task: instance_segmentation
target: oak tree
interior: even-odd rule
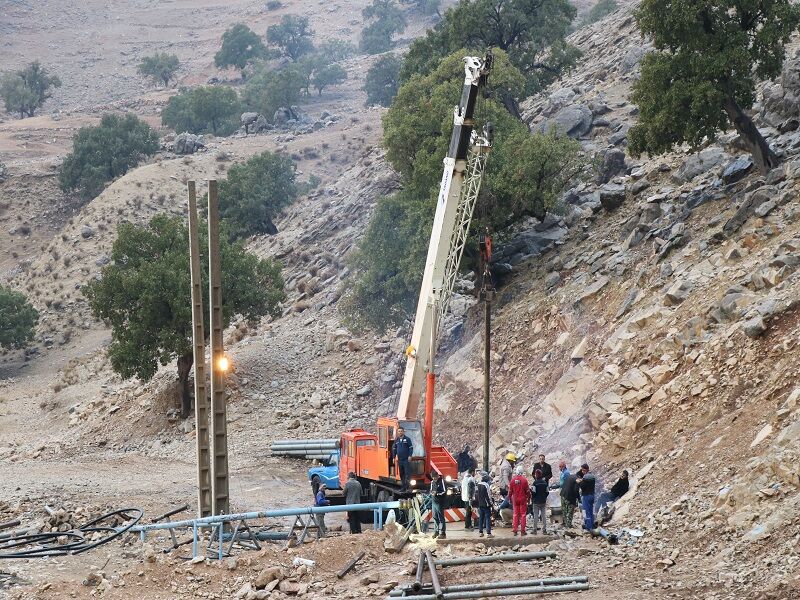
[[[634,85],[633,100],[639,107],[639,122],[629,133],[631,153],[664,153],[685,142],[696,148],[715,137],[718,131],[734,127],[747,147],[760,171],[765,174],[779,162],[747,112],[754,103],[756,80],[775,78],[781,71],[785,56],[785,47],[800,22],[800,7],[788,0],[757,2],[750,0],[713,0],[699,3],[688,0],[643,0],[635,14],[642,33],[652,39],[655,51],[646,54],[641,63],[641,79]]]

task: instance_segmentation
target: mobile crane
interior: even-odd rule
[[[437,470],[448,482],[457,478],[457,464],[450,452],[443,447],[433,445],[434,394],[436,377],[434,367],[438,338],[444,315],[448,309],[492,141],[492,129],[489,123],[480,134],[475,131],[474,114],[479,97],[486,84],[493,60],[490,52],[484,58],[465,57],[465,76],[460,103],[454,110],[454,125],[448,152],[444,160],[444,167],[411,341],[406,352],[407,362],[396,415],[377,418],[377,435],[359,428],[342,433],[340,445],[339,480],[343,486],[350,471],[356,473],[370,501],[385,501],[401,496],[399,471],[391,459],[391,449],[398,428],[402,426],[413,445],[413,454],[410,461],[411,494],[430,483],[429,473]],[[425,415],[422,421],[417,416],[423,389],[425,393]]]

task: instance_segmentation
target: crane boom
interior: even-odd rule
[[[450,301],[478,195],[489,149],[491,145],[491,130],[487,129],[480,135],[474,131],[473,117],[480,90],[484,86],[492,64],[491,53],[484,58],[465,56],[465,77],[461,100],[454,112],[454,126],[448,153],[444,160],[444,167],[410,346],[406,353],[408,358],[397,411],[397,419],[416,419],[427,371],[432,373],[438,341],[439,330]],[[426,429],[430,431],[433,407],[426,407]],[[432,402],[432,390],[428,390],[428,399]],[[426,444],[431,444],[430,435],[426,435]],[[432,376],[428,385],[432,387]]]

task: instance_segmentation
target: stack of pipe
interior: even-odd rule
[[[575,576],[571,577],[559,577],[525,580],[502,581],[441,587],[434,584],[420,587],[408,586],[392,590],[387,600],[396,600],[402,597],[409,597],[418,600],[465,600],[475,598],[533,595],[583,591],[590,589],[587,576]]]
[[[299,458],[324,460],[333,452],[339,448],[339,439],[313,439],[311,440],[278,440],[272,443],[270,449],[273,455],[278,455]]]

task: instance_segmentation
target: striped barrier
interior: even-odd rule
[[[465,521],[466,515],[466,508],[450,508],[444,510],[445,518],[446,522],[451,523]],[[429,522],[433,519],[432,511],[429,509],[422,513],[422,521]]]

